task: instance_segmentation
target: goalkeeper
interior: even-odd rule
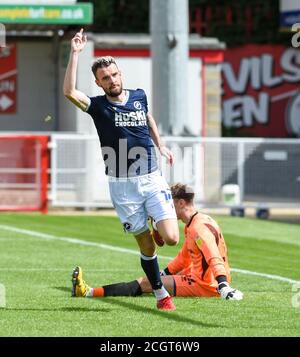
[[[171,190],[178,219],[182,220],[186,225],[184,230],[185,240],[181,249],[177,255],[167,266],[161,273],[164,286],[172,296],[185,297],[209,297],[220,296],[224,299],[233,300],[243,300],[243,294],[241,291],[234,289],[229,285],[231,281],[225,240],[217,223],[209,216],[201,213],[197,211],[193,203],[194,197],[194,192],[188,186],[181,184],[171,186]],[[146,293],[152,293],[151,285],[146,277],[140,278],[131,282],[106,285],[101,287],[93,288],[89,287],[84,281],[82,277],[82,271],[80,267],[75,267],[73,274],[76,278],[73,282],[73,296],[95,297],[116,296],[136,296]]]

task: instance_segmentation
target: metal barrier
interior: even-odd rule
[[[160,168],[169,183],[182,182],[186,183],[193,187],[196,193],[196,203],[206,207],[227,207],[234,204],[252,207],[300,207],[300,139],[294,139],[212,138],[176,137],[164,137],[164,142],[171,148],[175,155],[175,165],[171,168],[166,162],[165,158],[159,157]],[[104,173],[104,166],[101,154],[99,142],[97,136],[52,134],[51,139],[51,197],[53,206],[70,207],[112,207],[109,195],[107,179]],[[232,203],[224,201],[224,188],[227,184],[239,190],[237,199]]]

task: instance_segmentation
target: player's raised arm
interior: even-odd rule
[[[73,103],[82,110],[86,111],[90,103],[90,99],[83,93],[76,89],[76,80],[78,61],[79,54],[84,48],[87,42],[87,37],[83,33],[83,29],[81,29],[73,38],[71,41],[71,48],[69,62],[66,71],[64,81],[63,91],[65,96]]]
[[[174,156],[172,152],[163,144],[162,143],[157,126],[155,121],[152,115],[148,113],[147,116],[147,120],[149,128],[150,134],[155,144],[159,149],[160,152],[162,156],[166,157],[170,165],[174,165]]]

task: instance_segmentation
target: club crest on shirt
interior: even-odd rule
[[[135,109],[140,110],[142,107],[141,103],[138,101],[134,101],[134,105]]]

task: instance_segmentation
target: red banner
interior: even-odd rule
[[[17,51],[16,44],[8,44],[7,47],[0,48],[0,114],[16,113],[17,89]]]
[[[223,85],[223,106],[222,110],[223,130],[223,136],[244,136],[267,137],[300,137],[300,50],[279,45],[248,45],[240,47],[226,50],[224,62],[222,67]]]

